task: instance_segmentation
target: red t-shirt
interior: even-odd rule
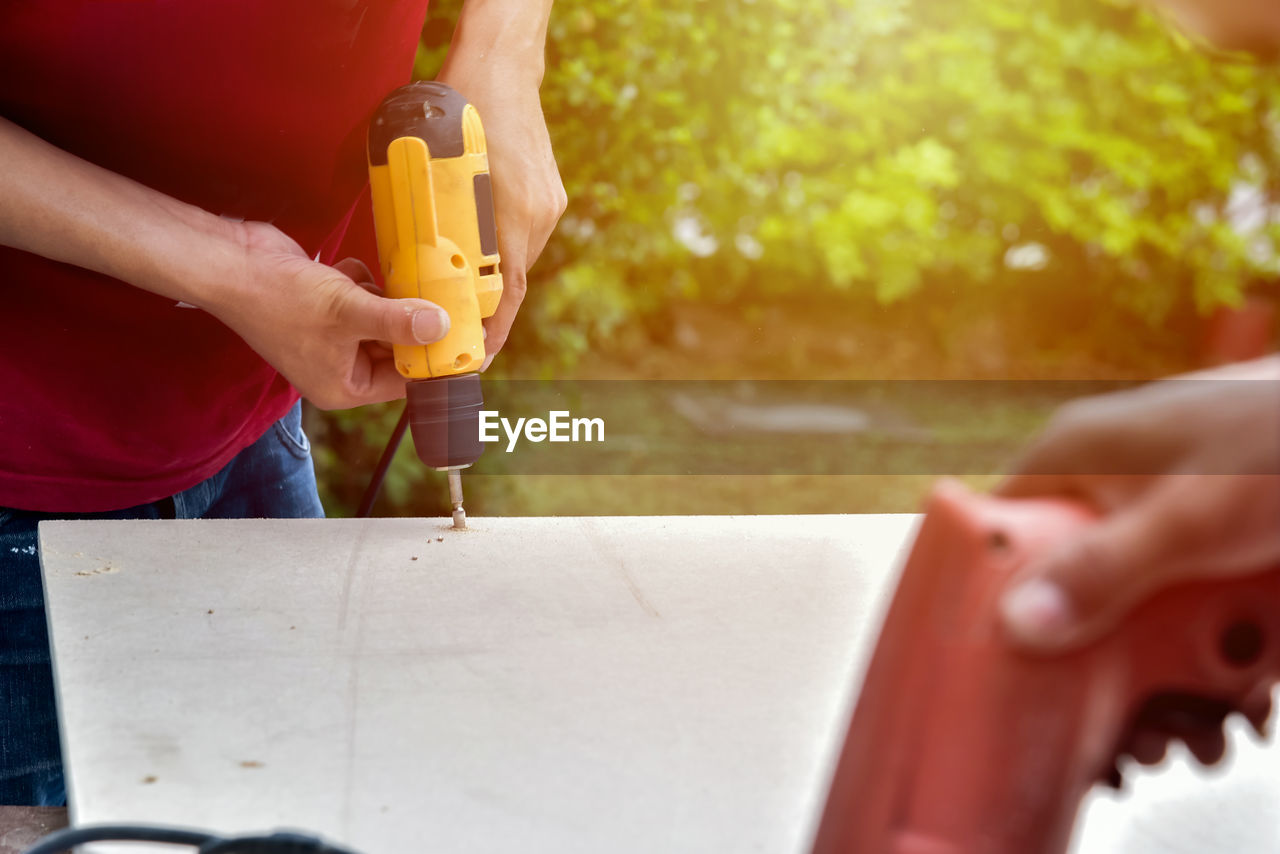
[[[364,142],[368,118],[386,93],[408,80],[428,0],[7,0],[0,7],[0,114],[66,151],[219,215],[272,222],[323,261],[332,262],[366,179]],[[0,506],[68,512],[118,509],[162,498],[210,477],[259,436],[298,398],[287,382],[216,318],[101,275],[0,246]]]

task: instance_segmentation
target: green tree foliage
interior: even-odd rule
[[[1008,247],[1033,239],[1049,250],[1044,276],[1065,287],[1089,280],[1098,291],[1155,323],[1183,296],[1203,307],[1235,299],[1251,268],[1244,241],[1220,215],[1233,180],[1269,183],[1275,167],[1276,76],[1266,69],[1217,61],[1187,43],[1142,9],[1088,0],[707,0],[680,4],[583,0],[558,5],[551,26],[544,104],[570,197],[570,209],[534,275],[535,294],[521,322],[559,350],[577,352],[632,314],[672,297],[720,298],[749,289],[783,292],[817,287],[890,301],[908,297],[932,276],[980,286],[1002,276]],[[449,20],[457,0],[438,0],[432,15]],[[418,68],[428,75],[438,54],[425,54]]]

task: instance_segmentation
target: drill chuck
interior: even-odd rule
[[[438,469],[458,468],[472,465],[481,455],[483,447],[479,439],[479,413],[483,405],[480,378],[476,372],[410,381],[406,385],[409,425],[417,454],[425,465]]]

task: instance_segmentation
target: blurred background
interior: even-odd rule
[[[1142,380],[1275,350],[1280,204],[1280,79],[1274,69],[1203,52],[1137,4],[1091,0],[691,0],[577,0],[558,4],[552,14],[543,101],[570,207],[534,270],[514,335],[486,377],[528,380],[984,380],[982,393],[965,407],[965,382],[931,415],[929,395],[872,422],[889,424],[976,423],[1015,452],[1059,402],[1053,394],[1027,394],[1028,381]],[[802,474],[468,474],[467,509],[474,515],[898,512],[915,510],[935,472],[823,475],[804,465]],[[325,505],[334,517],[352,514],[400,410],[398,405],[306,415]],[[422,468],[406,440],[387,478],[375,515],[446,515],[443,475]],[[461,0],[433,0],[414,75],[430,79],[444,57]],[[975,486],[989,485],[998,474],[963,472]]]

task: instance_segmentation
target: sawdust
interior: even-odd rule
[[[74,574],[77,577],[90,577],[99,575],[116,573],[121,570],[108,562],[101,567],[91,570],[85,570],[79,571]]]
[[[158,779],[155,775],[147,775],[141,779],[142,784],[147,784],[147,785],[156,783]]]
[[[256,760],[244,760],[239,763],[240,767],[248,769],[255,769],[264,767],[264,763]]]

